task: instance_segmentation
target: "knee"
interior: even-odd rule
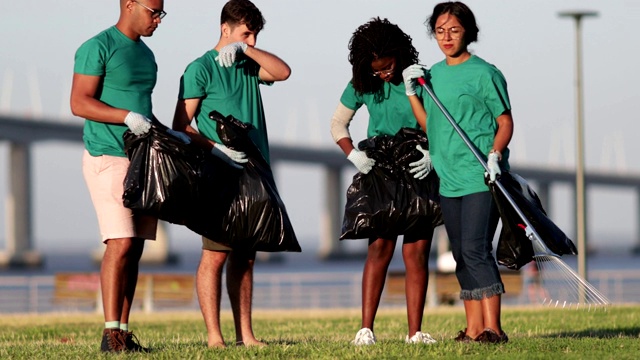
[[[367,260],[376,261],[390,261],[393,255],[394,250],[395,246],[395,242],[388,240],[383,239],[379,239],[369,244],[368,249],[367,256]]]

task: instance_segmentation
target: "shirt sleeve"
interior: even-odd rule
[[[354,88],[351,82],[349,82],[342,94],[340,101],[343,105],[349,109],[356,111],[364,104],[362,96],[357,93]]]
[[[106,48],[98,41],[94,39],[91,39],[81,45],[76,52],[74,62],[74,73],[95,76],[105,76],[106,54]]]
[[[207,72],[203,65],[199,63],[193,63],[188,65],[180,81],[179,99],[203,98],[206,94],[207,82]]]
[[[497,70],[491,73],[490,82],[485,88],[486,93],[485,96],[486,105],[491,112],[494,119],[501,115],[506,111],[511,109],[506,80],[503,75],[499,70]]]

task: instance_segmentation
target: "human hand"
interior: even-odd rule
[[[132,111],[127,114],[124,120],[124,124],[128,126],[132,133],[137,136],[142,135],[146,133],[150,130],[151,126],[151,120],[144,116],[138,113]]]
[[[420,78],[425,76],[425,68],[417,63],[406,68],[402,73],[406,91],[406,95],[409,96],[416,95],[416,79]]]
[[[352,162],[355,166],[361,173],[366,174],[371,171],[371,170],[375,164],[375,160],[368,157],[365,152],[359,150],[354,148],[347,157],[348,160]]]
[[[218,55],[215,59],[222,67],[229,67],[235,62],[237,53],[240,52],[244,53],[249,45],[243,42],[236,42],[225,46],[221,48]]]
[[[167,129],[167,133],[177,138],[185,144],[189,144],[191,143],[191,139],[190,138],[186,133],[178,131],[171,129]]]
[[[247,163],[248,161],[244,152],[238,151],[231,149],[224,145],[216,142],[211,150],[211,154],[218,157],[224,161],[231,166],[237,169],[242,169],[242,166],[239,164]]]
[[[412,168],[408,171],[411,173],[415,173],[414,178],[421,180],[425,178],[432,169],[432,162],[430,156],[429,151],[422,148],[421,145],[417,145],[416,150],[420,151],[424,156],[419,160],[411,163],[408,165]]]
[[[489,154],[487,160],[488,173],[485,173],[485,178],[488,174],[489,178],[489,182],[495,182],[497,176],[501,174],[501,170],[499,164],[500,157],[500,153],[492,150]]]

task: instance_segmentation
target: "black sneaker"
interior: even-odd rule
[[[101,352],[121,352],[127,350],[125,344],[125,340],[122,330],[115,328],[117,329],[104,329],[103,334],[101,345]]]
[[[134,335],[132,331],[126,331],[121,332],[123,333],[125,345],[127,351],[136,352],[140,352],[149,353],[151,350],[140,345],[138,338]]]
[[[470,342],[474,340],[466,334],[466,328],[463,330],[459,331],[457,335],[454,339],[457,342],[468,343]]]
[[[506,343],[509,341],[508,336],[504,332],[500,335],[490,328],[486,328],[475,340],[475,341],[483,343],[494,344]]]

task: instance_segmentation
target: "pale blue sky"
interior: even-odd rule
[[[636,139],[639,129],[636,106],[640,101],[640,73],[637,69],[638,50],[634,45],[634,25],[640,16],[640,2],[629,0],[540,0],[534,1],[472,0],[466,2],[476,14],[480,29],[479,42],[471,46],[473,52],[499,67],[507,78],[515,123],[515,135],[511,146],[513,163],[574,167],[575,93],[574,89],[575,41],[574,21],[556,16],[562,10],[585,9],[599,11],[600,17],[583,21],[585,151],[587,170],[626,171],[640,172],[640,164],[634,155],[640,153],[640,144]],[[329,121],[350,73],[347,44],[354,29],[374,16],[386,17],[412,36],[422,63],[430,65],[443,59],[436,43],[427,36],[424,22],[437,1],[322,0],[255,0],[268,22],[256,45],[278,55],[293,68],[289,81],[262,89],[271,142],[336,148],[329,134]],[[14,1],[0,0],[0,111],[23,115],[41,115],[65,121],[81,122],[69,114],[68,101],[75,49],[84,41],[115,22],[118,15],[117,0]],[[80,170],[81,144],[43,144],[36,148],[34,154],[34,213],[36,246],[55,249],[61,242],[81,248],[95,248],[97,243],[97,225]],[[159,67],[158,82],[154,95],[154,112],[163,123],[170,124],[174,108],[179,77],[187,64],[215,45],[219,34],[219,12],[224,1],[188,0],[165,0],[165,9],[168,14],[153,37],[144,40],[155,53]],[[321,171],[304,165],[276,167],[280,191],[305,249],[312,249],[319,230]],[[589,231],[596,247],[612,239],[631,245],[638,225],[634,207],[638,200],[625,191],[596,189],[590,192]],[[555,202],[551,211],[557,223],[571,235],[574,229],[569,206],[572,198],[567,188],[554,189]],[[172,225],[169,232],[176,240],[197,249],[200,241],[188,231]],[[6,200],[6,145],[0,143],[0,203]],[[354,140],[362,140],[366,126],[366,111],[360,111],[351,127]],[[0,248],[4,243],[4,206],[0,208]],[[353,173],[345,173],[346,182]]]

